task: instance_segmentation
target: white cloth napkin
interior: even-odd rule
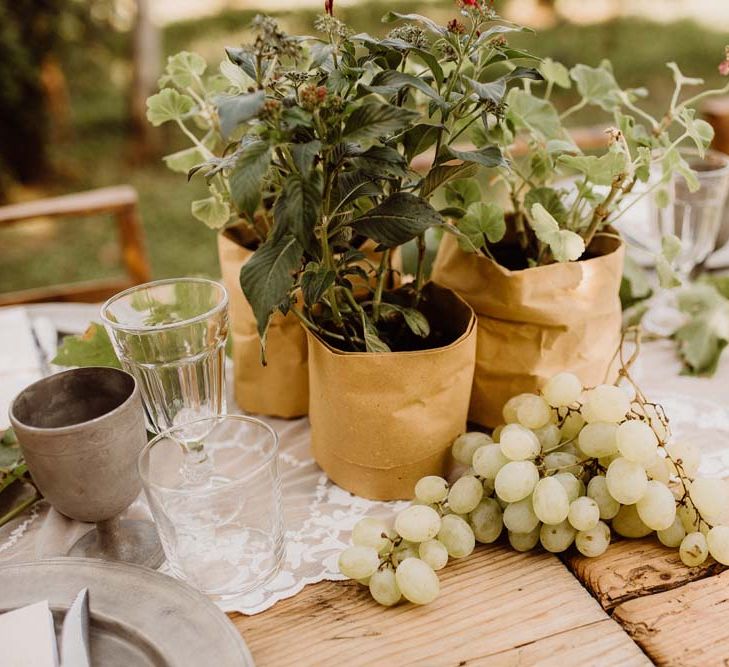
[[[52,614],[47,601],[42,601],[0,615],[0,663],[9,667],[58,667],[59,663],[56,639]]]

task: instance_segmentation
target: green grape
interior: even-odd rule
[[[500,435],[506,425],[504,424],[500,424],[494,428],[491,435],[493,442],[498,443],[500,439]]]
[[[709,554],[709,548],[706,537],[700,532],[693,532],[687,534],[682,541],[679,548],[679,555],[682,562],[689,567],[695,567],[704,563]]]
[[[452,485],[448,494],[448,505],[451,511],[457,514],[466,514],[470,512],[478,505],[482,498],[484,493],[484,488],[481,482],[476,477],[467,475],[460,478]]]
[[[533,431],[539,442],[542,454],[555,450],[559,445],[561,441],[561,432],[559,427],[555,423],[550,423]]]
[[[590,529],[578,532],[575,538],[575,543],[576,547],[580,553],[587,557],[596,557],[602,555],[607,549],[610,543],[610,529],[604,522],[598,521],[594,527]]]
[[[435,571],[442,569],[446,566],[449,557],[447,549],[439,540],[435,539],[424,542],[419,545],[418,552],[419,557],[431,567]]]
[[[517,411],[520,404],[527,398],[535,395],[536,394],[523,393],[509,399],[502,408],[502,414],[506,424],[514,423],[518,423],[518,416]]]
[[[582,382],[573,373],[563,372],[554,376],[547,381],[542,389],[542,393],[547,403],[551,406],[556,408],[569,406],[578,401],[582,393],[583,389]]]
[[[616,431],[617,448],[621,455],[627,459],[638,463],[644,466],[649,466],[653,462],[657,452],[658,440],[651,428],[645,422],[637,420],[628,420],[618,425]]]
[[[543,462],[546,469],[552,471],[559,471],[572,473],[574,475],[579,475],[581,472],[581,467],[578,463],[578,458],[576,455],[562,451],[551,452],[545,456]]]
[[[358,580],[368,578],[377,570],[380,561],[378,553],[374,548],[362,546],[351,546],[343,551],[339,556],[338,563],[341,573],[350,578]]]
[[[656,453],[653,459],[646,467],[646,472],[649,478],[663,483],[668,485],[671,475],[671,467],[668,460],[656,452]]]
[[[388,532],[388,528],[384,522],[378,519],[366,517],[358,521],[355,525],[352,532],[352,541],[354,545],[361,546],[372,547],[378,552],[387,547],[390,542],[387,536]]]
[[[530,551],[539,543],[541,524],[537,524],[537,526],[531,531],[527,533],[519,533],[511,531],[508,532],[508,536],[509,542],[513,549],[520,552]]]
[[[531,459],[535,458],[541,451],[539,441],[533,432],[520,424],[513,423],[506,426],[501,433],[500,440],[500,445],[501,451],[506,458],[513,461],[517,461]]]
[[[586,425],[579,434],[578,439],[578,443],[580,450],[590,457],[599,458],[611,455],[617,453],[617,444],[616,433],[618,428],[616,424],[608,422],[593,422]]]
[[[548,424],[552,417],[552,411],[548,403],[541,396],[533,395],[526,395],[519,403],[516,409],[517,419],[520,424],[528,429],[535,429],[540,428]]]
[[[612,521],[612,527],[615,532],[623,537],[634,538],[644,537],[652,532],[652,529],[645,525],[638,514],[636,507],[633,503],[632,505],[625,505],[621,506],[619,511]]]
[[[400,563],[395,571],[396,582],[403,596],[409,601],[416,604],[428,604],[436,599],[440,590],[438,577],[430,566],[418,558],[408,558]]]
[[[676,516],[671,526],[666,529],[657,531],[657,536],[660,542],[664,545],[671,548],[678,548],[686,535],[686,531],[683,526],[680,517]]]
[[[670,490],[662,483],[651,479],[647,484],[645,493],[636,504],[636,511],[645,525],[656,531],[668,529],[673,524],[676,517],[676,501]]]
[[[701,458],[701,451],[696,445],[688,441],[681,442],[671,442],[667,444],[665,448],[668,455],[673,461],[678,463],[687,477],[694,477],[698,471]],[[678,474],[676,466],[669,461],[670,468],[673,474]]]
[[[477,475],[486,479],[494,480],[502,467],[507,464],[509,460],[503,455],[500,445],[495,443],[481,447],[474,453],[473,460],[473,467]]]
[[[677,514],[686,532],[686,533],[697,532],[705,533],[709,531],[705,523],[699,520],[699,516],[692,504],[688,503],[677,506]]]
[[[563,486],[563,487],[567,493],[568,499],[570,503],[585,494],[585,486],[583,482],[571,472],[560,472],[552,476]]]
[[[569,510],[569,500],[568,495],[561,483],[553,477],[547,477],[540,480],[535,486],[532,497],[534,511],[537,516],[543,523],[553,525],[561,524],[567,518]]]
[[[630,408],[630,399],[624,391],[616,386],[602,384],[586,392],[581,414],[589,424],[600,421],[617,423],[623,420]]]
[[[565,520],[560,523],[551,525],[543,524],[540,530],[540,541],[545,550],[555,553],[560,553],[568,549],[575,539],[576,533],[575,529]]]
[[[484,433],[478,432],[468,432],[457,437],[452,446],[452,454],[456,461],[464,465],[471,465],[474,452],[480,447],[491,443],[492,439]]]
[[[502,516],[502,511],[497,501],[492,498],[485,498],[480,503],[470,514],[470,521],[473,531],[476,540],[482,543],[492,543],[498,538],[502,530],[503,525]]]
[[[530,496],[517,502],[509,504],[503,512],[503,524],[510,532],[521,533],[531,533],[540,523],[539,519],[534,512],[532,504],[532,497]]]
[[[461,558],[469,555],[473,550],[475,546],[475,537],[471,526],[461,517],[455,514],[450,514],[442,517],[441,527],[438,533],[437,538],[446,548],[450,557],[455,558]]]
[[[609,520],[615,517],[620,509],[620,503],[611,496],[607,487],[606,477],[599,475],[591,478],[587,486],[587,495],[594,500],[598,505],[600,513],[600,519],[605,520]]]
[[[712,527],[707,533],[706,538],[709,552],[716,561],[724,565],[729,565],[729,526],[721,526]]]
[[[596,501],[587,496],[581,496],[571,502],[568,515],[568,521],[577,531],[588,532],[594,529],[598,524],[600,520],[600,510]]]
[[[442,502],[448,496],[448,484],[446,480],[438,476],[431,475],[421,478],[415,485],[415,498],[425,504],[430,504]]]
[[[648,481],[645,470],[641,464],[619,457],[610,463],[606,475],[607,487],[612,497],[623,505],[630,505],[636,503],[645,493]]]
[[[401,598],[401,592],[397,583],[395,572],[390,567],[377,570],[370,578],[369,583],[370,593],[375,601],[384,606],[392,606],[398,603]]]
[[[428,506],[422,505],[411,505],[399,513],[396,517],[394,526],[397,533],[406,540],[417,543],[432,539],[438,533],[441,524],[441,520],[438,512]]]
[[[395,565],[409,558],[419,558],[419,551],[418,544],[405,540],[403,540],[393,552],[392,556],[393,564]]]
[[[579,412],[570,412],[564,419],[560,428],[562,441],[570,441],[577,437],[585,424],[585,420]]]
[[[689,489],[689,493],[692,503],[705,520],[712,524],[721,523],[729,506],[729,486],[725,480],[721,479],[697,478],[691,482]]]
[[[495,480],[495,490],[498,496],[506,502],[516,502],[530,495],[539,480],[539,472],[536,466],[530,461],[510,461],[499,470]]]

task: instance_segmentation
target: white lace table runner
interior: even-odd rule
[[[255,614],[265,610],[278,601],[293,596],[309,583],[342,579],[336,564],[339,551],[348,544],[353,525],[364,515],[389,517],[405,504],[373,502],[352,495],[333,484],[312,460],[309,450],[309,428],[307,419],[287,420],[267,419],[281,436],[280,457],[287,547],[280,574],[263,590],[219,604],[224,610]],[[729,379],[729,365],[726,361],[712,380],[681,377],[670,343],[654,343],[645,348],[637,373],[644,391],[664,405],[670,417],[674,434],[680,438],[690,438],[704,449],[702,473],[712,476],[729,476],[729,397],[725,388]],[[24,514],[0,529],[0,562],[17,562],[62,555],[90,527],[61,516],[43,501]],[[150,517],[145,500],[141,496],[127,512],[128,517]],[[59,330],[70,331],[79,328],[66,326],[56,320]],[[67,306],[69,317],[75,314],[71,306]]]

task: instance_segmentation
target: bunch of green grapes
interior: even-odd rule
[[[688,566],[700,566],[710,555],[718,562],[729,565],[729,509],[729,485],[724,480],[695,477],[701,460],[698,448],[691,443],[669,441],[668,421],[660,406],[649,402],[632,386],[601,385],[586,390],[575,374],[561,373],[548,380],[539,394],[521,394],[509,400],[503,408],[504,422],[490,436],[479,432],[464,433],[452,445],[453,458],[467,468],[452,484],[438,476],[423,477],[415,486],[415,502],[396,516],[393,527],[380,520],[365,518],[354,527],[351,546],[339,555],[340,572],[368,586],[374,600],[389,607],[404,599],[421,605],[433,601],[440,591],[436,571],[445,567],[449,559],[467,557],[478,543],[493,543],[505,531],[511,547],[524,552],[539,546],[555,554],[574,546],[583,556],[596,557],[607,551],[612,531],[627,538],[643,537],[655,531],[662,544],[679,550],[680,559]]]

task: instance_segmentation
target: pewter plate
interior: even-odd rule
[[[59,637],[63,618],[79,590],[89,587],[91,658],[93,667],[198,667],[207,663],[219,667],[254,667],[254,662],[246,645],[228,618],[208,599],[183,582],[140,566],[84,558],[59,558],[33,562],[0,566],[0,613],[46,599],[53,612],[56,630]]]

